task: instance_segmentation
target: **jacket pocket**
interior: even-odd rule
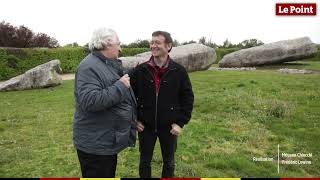
[[[177,122],[178,118],[179,119],[181,115],[181,109],[179,105],[175,105],[173,106],[174,118],[175,116],[174,122]]]
[[[130,105],[126,103],[122,103],[113,108],[112,107],[112,111],[114,115],[114,128],[116,131],[120,131],[127,128],[131,127],[131,123],[133,120],[133,107]]]
[[[115,133],[113,130],[107,130],[109,131],[105,131],[99,135],[97,137],[93,142],[95,141],[98,144],[105,147],[109,147],[113,146],[114,143]]]
[[[155,116],[154,118],[155,106],[154,108],[151,104],[147,104],[142,102],[138,106],[138,120],[144,123],[146,123],[154,121]]]
[[[124,129],[120,131],[116,131],[115,133],[115,137],[116,145],[127,145],[129,141],[130,129],[129,127],[128,129]]]
[[[171,110],[171,114],[172,118],[170,124],[171,122],[171,124],[176,122],[178,117],[179,117],[180,109],[181,108],[177,105],[172,105],[169,109],[170,112]]]
[[[160,126],[171,126],[171,124],[175,123],[178,117],[180,110],[179,106],[175,105],[167,105],[169,106],[164,106],[159,108],[159,114],[158,116],[160,120]]]

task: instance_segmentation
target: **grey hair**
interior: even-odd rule
[[[117,35],[115,31],[111,29],[108,29],[103,27],[95,30],[94,31],[92,35],[92,37],[89,43],[89,49],[90,51],[97,50],[102,50],[107,46],[108,46],[114,42],[116,41],[116,39]]]

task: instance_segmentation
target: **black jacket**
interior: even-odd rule
[[[154,80],[152,67],[146,62],[139,65],[130,73],[130,80],[133,91],[134,90],[138,105],[138,121],[140,121],[144,124],[146,128],[151,128],[156,130],[160,129],[169,128],[171,129],[171,124],[175,123],[182,127],[189,122],[193,108],[194,97],[190,80],[188,74],[183,66],[171,60],[170,60],[167,71],[162,75],[158,97],[156,94],[156,89]]]

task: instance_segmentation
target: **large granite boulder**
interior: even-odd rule
[[[49,87],[56,86],[62,84],[62,79],[60,75],[62,71],[60,67],[60,61],[58,60],[52,60],[52,61],[45,63],[27,71],[23,74],[6,81],[0,83],[0,91],[4,91],[21,90],[39,88]]]
[[[209,68],[216,60],[217,59],[216,54],[214,49],[207,46],[201,44],[193,43],[194,44],[189,44],[176,47],[173,47],[172,51],[170,53],[170,57],[176,62],[180,64],[185,67],[187,71],[191,72],[192,71],[205,70]],[[127,57],[122,57],[118,58],[121,59],[123,64],[124,68],[129,69],[135,67],[138,63],[140,64],[148,60],[149,60],[150,56],[151,56],[151,52],[144,52],[146,53],[142,53],[135,56]]]
[[[219,63],[219,67],[248,67],[275,64],[286,62],[293,61],[314,56],[317,52],[317,48],[315,44],[307,37],[300,38],[289,40],[280,41],[259,46],[241,50],[225,55]]]

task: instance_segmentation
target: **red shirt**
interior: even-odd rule
[[[167,59],[167,60],[163,66],[161,67],[157,66],[154,61],[154,57],[152,55],[148,62],[148,64],[152,67],[153,71],[153,77],[155,82],[156,90],[157,95],[158,93],[160,88],[161,78],[163,74],[167,71],[170,59],[169,55]]]

